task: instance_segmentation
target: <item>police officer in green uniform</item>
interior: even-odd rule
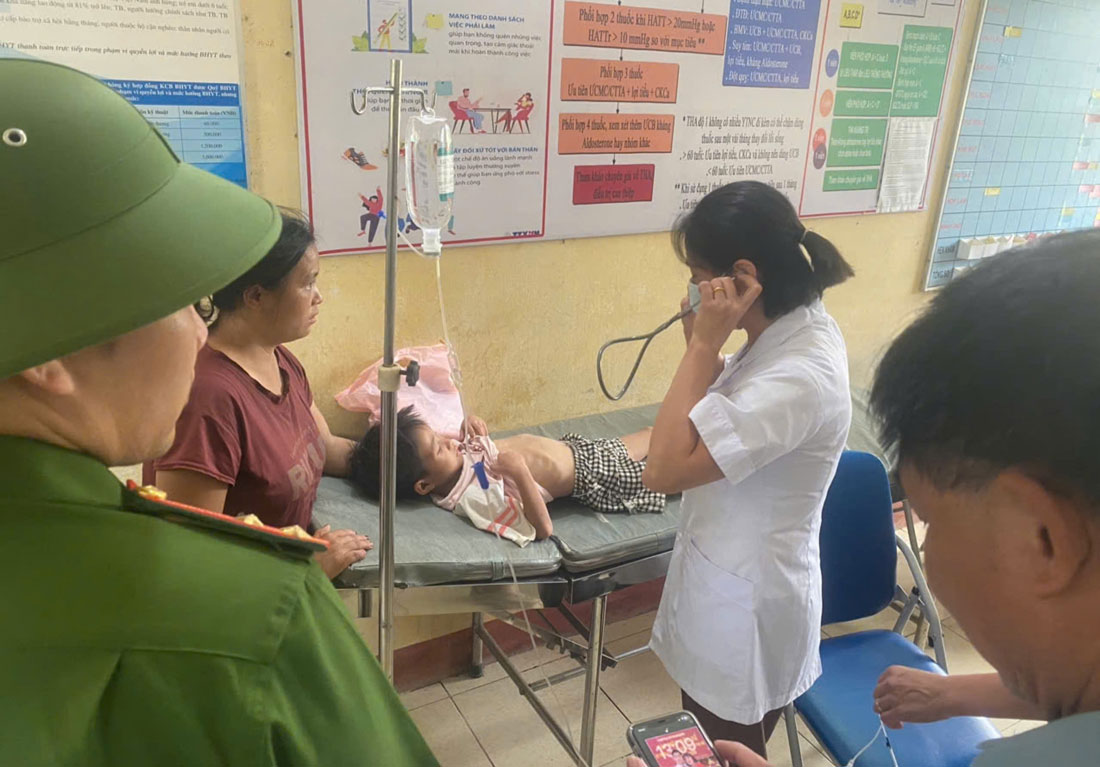
[[[311,555],[324,543],[161,502],[153,491],[122,487],[107,468],[156,457],[170,447],[177,418],[185,404],[205,330],[190,304],[247,271],[275,242],[281,224],[276,209],[259,197],[179,161],[157,132],[125,100],[91,77],[60,66],[30,60],[0,59],[0,583],[0,762],[27,767],[38,765],[433,765],[437,763]]]

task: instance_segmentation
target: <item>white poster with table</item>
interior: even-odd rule
[[[352,89],[386,84],[390,58],[402,57],[407,85],[433,93],[436,114],[450,120],[455,134],[456,187],[453,218],[443,236],[449,245],[663,231],[710,190],[738,179],[759,179],[785,192],[804,217],[875,212],[886,176],[885,210],[922,208],[928,167],[934,161],[945,78],[950,70],[961,6],[920,0],[671,0],[600,3],[566,0],[480,0],[464,4],[442,0],[299,0],[296,11],[303,200],[319,231],[323,255],[382,250],[385,218],[391,215],[414,243],[419,236],[402,199],[384,199],[388,144],[385,97],[370,97],[366,117],[354,116],[349,103]],[[901,126],[896,150],[890,146],[890,124]]]
[[[243,186],[247,185],[241,67],[239,12],[237,0],[128,0],[124,3],[83,0],[0,0],[0,57],[15,55],[42,59],[74,67],[102,79],[132,103],[156,126],[182,160]]]

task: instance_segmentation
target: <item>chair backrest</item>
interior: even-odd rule
[[[448,102],[448,105],[452,112],[455,119],[458,120],[467,120],[470,118],[465,111],[458,108],[456,99]]]
[[[888,606],[895,594],[897,558],[890,486],[885,468],[879,459],[869,452],[844,451],[824,504],[820,538],[823,593],[822,625],[863,618],[878,613]]]
[[[526,120],[530,115],[534,107],[530,106],[531,107],[525,107],[519,110],[516,114],[514,118],[516,120]]]
[[[870,393],[864,389],[853,387],[851,391],[852,411],[851,426],[847,443],[849,449],[865,451],[877,456],[886,466],[890,478],[892,495],[895,501],[904,500],[904,494],[897,476],[896,450],[887,451],[881,445],[878,432],[880,424],[874,416],[870,406]]]

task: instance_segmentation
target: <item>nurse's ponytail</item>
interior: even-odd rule
[[[744,259],[754,263],[763,291],[761,297],[765,316],[775,318],[820,299],[824,290],[853,276],[854,271],[828,239],[804,227],[791,203],[781,192],[766,184],[755,181],[739,181],[713,190],[676,223],[672,233],[673,245],[680,259],[688,265],[703,268],[717,275],[730,275],[735,261]]]
[[[854,270],[845,260],[834,245],[825,237],[809,229],[804,229],[801,238],[801,243],[809,257],[813,272],[814,283],[819,296],[826,289],[843,282],[854,275]]]

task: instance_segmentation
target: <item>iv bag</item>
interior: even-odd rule
[[[406,203],[411,218],[423,231],[423,250],[425,255],[439,257],[441,250],[441,230],[450,220],[455,180],[451,131],[447,120],[437,117],[429,111],[409,119],[405,154],[406,174]]]

